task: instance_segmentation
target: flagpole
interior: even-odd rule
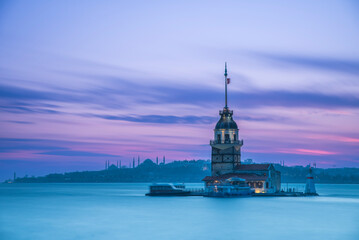
[[[225,80],[225,107],[227,110],[227,64],[225,61],[225,74],[224,72]]]

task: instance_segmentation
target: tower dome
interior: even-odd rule
[[[227,77],[227,66],[225,63],[225,75],[224,73],[225,79],[225,105],[223,109],[224,110],[219,111],[219,115],[221,116],[215,127],[214,132],[214,141],[212,141],[212,143],[217,144],[235,144],[239,143],[238,138],[238,133],[239,133],[237,124],[233,119],[233,111],[229,109],[227,102],[227,84],[231,81]]]
[[[237,130],[238,128],[237,124],[236,123],[233,119],[232,117],[233,113],[234,112],[228,109],[229,108],[224,108],[224,110],[222,111],[220,111],[221,118],[220,118],[215,127],[215,130],[226,129],[233,129]]]

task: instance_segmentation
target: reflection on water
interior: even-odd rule
[[[255,239],[307,239],[359,239],[359,185],[333,185],[317,184],[317,191],[321,196],[317,197],[267,198],[243,198],[221,199],[197,197],[144,197],[149,184],[1,184],[0,189],[0,239],[109,239],[244,239],[248,240]],[[187,187],[201,187],[203,184],[187,184]],[[289,187],[301,188],[302,184],[289,184]]]

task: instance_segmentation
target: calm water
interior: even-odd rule
[[[256,239],[296,240],[341,239],[359,239],[359,185],[316,185],[321,197],[285,198],[250,198],[220,199],[197,197],[144,197],[149,184],[0,184],[0,239],[8,240],[87,239],[119,239],[123,240],[138,239],[241,239],[249,240]],[[202,184],[190,184],[186,186],[202,186]]]

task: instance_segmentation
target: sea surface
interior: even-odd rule
[[[218,198],[192,197],[148,197],[144,195],[148,189],[148,183],[111,183],[109,184],[0,184],[0,240],[56,240],[77,239],[95,240],[168,239],[178,239],[182,240],[191,239],[217,239],[221,240],[230,239],[256,240],[260,239],[291,240],[347,240],[359,240],[359,185],[348,185],[316,184],[319,197],[272,197],[232,198],[228,199]],[[287,187],[303,188],[303,184],[292,184]],[[202,184],[187,184],[187,187],[202,187]]]

